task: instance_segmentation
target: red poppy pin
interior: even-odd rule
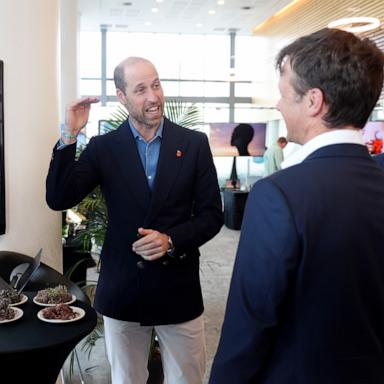
[[[182,151],[178,150],[176,152],[176,157],[182,157],[183,155]]]

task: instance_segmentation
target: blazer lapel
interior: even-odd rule
[[[113,152],[116,157],[116,163],[120,165],[119,173],[121,176],[122,182],[125,182],[130,193],[144,209],[148,209],[151,198],[151,193],[137,149],[136,143],[129,126],[128,119],[117,129],[116,139],[114,145]]]
[[[166,199],[179,172],[187,149],[187,143],[184,137],[178,133],[181,132],[174,128],[172,123],[164,117],[164,125],[161,146],[157,168],[155,182],[149,211],[144,222],[147,227],[156,215]]]

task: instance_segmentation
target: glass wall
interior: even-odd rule
[[[230,78],[231,40],[229,35],[194,35],[116,32],[105,32],[106,48],[104,52],[101,47],[101,32],[80,32],[80,92],[82,96],[100,96],[102,88],[102,59],[106,62],[106,98],[107,102],[104,107],[99,104],[92,108],[90,122],[87,128],[87,138],[98,133],[98,120],[110,119],[111,113],[118,105],[115,95],[115,89],[112,77],[115,66],[128,56],[139,56],[147,58],[154,63],[158,70],[166,98],[181,99],[198,105],[205,124],[199,128],[209,135],[209,122],[267,122],[271,120],[281,119],[280,113],[270,106],[252,104],[260,82],[264,79],[268,59],[261,52],[268,51],[267,40],[248,36],[238,36],[235,40],[235,76]],[[238,164],[239,175],[243,180],[243,185],[251,184],[252,180],[261,176],[262,167],[257,159],[239,159]],[[220,180],[230,173],[232,158],[215,158]]]

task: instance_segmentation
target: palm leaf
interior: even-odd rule
[[[168,99],[165,104],[165,109],[164,113],[167,118],[175,123],[188,128],[193,128],[197,126],[202,124],[201,120],[200,111],[198,107],[194,104],[189,104],[185,102],[171,99]]]

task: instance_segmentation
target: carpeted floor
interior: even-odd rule
[[[219,339],[224,313],[232,269],[240,232],[228,229],[224,226],[216,237],[202,247],[201,248],[201,281],[205,306],[206,341],[207,349],[207,367],[206,382],[208,382],[210,369]],[[78,345],[77,349],[81,366],[83,371],[84,383],[89,384],[107,384],[111,383],[109,375],[109,367],[105,354],[104,343],[104,339],[99,339],[93,349],[89,359],[87,355],[81,348],[82,342]],[[74,371],[71,378],[69,374],[69,358],[64,368],[64,376],[66,384],[76,384],[81,383],[79,375],[79,371],[75,362],[74,367]],[[88,280],[94,280],[98,277],[93,269],[88,269]]]
[[[220,335],[231,275],[240,232],[228,229],[224,226],[216,237],[206,244],[201,249],[201,281],[205,306],[206,343],[207,347],[207,366],[206,383],[208,380],[210,369],[216,350]]]

